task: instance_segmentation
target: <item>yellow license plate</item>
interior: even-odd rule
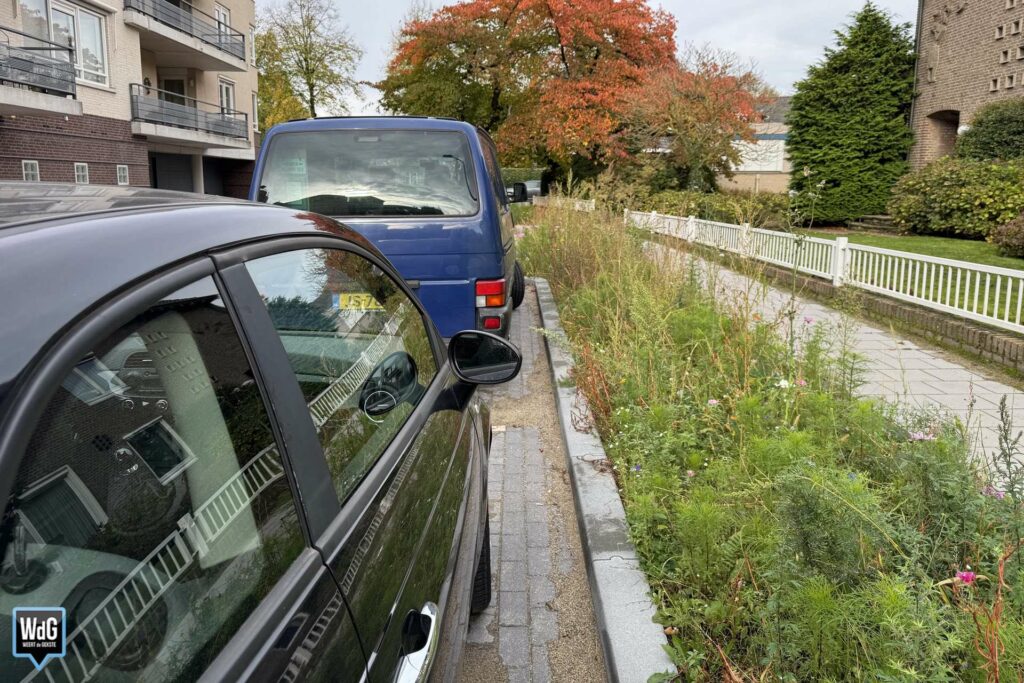
[[[341,293],[335,295],[335,301],[336,307],[342,310],[383,310],[383,306],[369,293]]]

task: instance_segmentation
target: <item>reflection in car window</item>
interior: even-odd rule
[[[10,629],[13,608],[31,606],[64,606],[67,616],[67,655],[50,661],[38,673],[26,659],[4,658],[0,664],[0,679],[97,680],[191,680],[200,675],[303,548],[296,511],[266,414],[245,355],[211,279],[205,279],[164,299],[94,348],[63,381],[36,428],[17,476],[12,509],[3,528],[3,564],[0,576],[0,630]]]
[[[393,439],[438,371],[424,322],[416,307],[386,274],[361,256],[337,250],[300,250],[273,255],[246,263],[249,272],[264,299],[304,395],[321,442],[339,498],[345,499]]]
[[[392,130],[335,130],[279,134],[272,138],[260,184],[260,200],[293,208],[334,216],[467,216],[477,213],[478,197],[474,167],[467,137],[459,132]]]

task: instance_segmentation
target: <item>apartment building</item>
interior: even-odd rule
[[[720,176],[717,181],[721,189],[760,192],[787,192],[792,166],[787,153],[787,144],[789,129],[786,120],[791,107],[791,97],[776,97],[759,109],[760,120],[752,125],[754,141],[737,140],[733,144],[740,153],[741,161],[734,170],[732,177]]]
[[[912,120],[915,142],[910,155],[911,166],[918,168],[953,151],[958,135],[970,125],[977,111],[990,102],[1024,95],[1024,0],[920,0],[917,28],[918,61],[916,75],[917,96],[913,105]]]
[[[244,196],[259,134],[255,124],[257,81],[254,47],[255,0],[86,0],[0,0],[0,179],[131,185]]]

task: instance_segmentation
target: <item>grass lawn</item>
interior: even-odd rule
[[[911,235],[892,235],[841,230],[828,231],[820,230],[809,230],[806,234],[827,239],[833,239],[837,236],[847,236],[852,243],[893,250],[897,250],[950,259],[1014,269],[1024,269],[1024,259],[1000,256],[996,246],[987,242],[944,237]]]

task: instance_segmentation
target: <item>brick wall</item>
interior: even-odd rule
[[[916,76],[917,95],[912,120],[916,141],[910,155],[911,166],[918,168],[952,151],[958,125],[969,125],[977,111],[984,105],[997,100],[1024,96],[1024,59],[1018,49],[1024,46],[1024,0],[921,0],[922,18],[917,30],[919,55]],[[997,27],[1003,28],[1002,38],[997,37]],[[1008,62],[1003,59],[1003,51],[1009,51]],[[1011,88],[1008,79],[1011,75],[1016,80]],[[992,80],[998,81],[998,87],[992,91]]]
[[[78,117],[39,117],[25,116],[0,118],[0,180],[22,180],[21,160],[35,160],[39,162],[41,181],[74,182],[74,162],[89,163],[89,184],[116,184],[116,165],[128,164],[130,185],[150,186],[147,148],[145,140],[132,137],[130,122],[98,116],[85,115]]]

